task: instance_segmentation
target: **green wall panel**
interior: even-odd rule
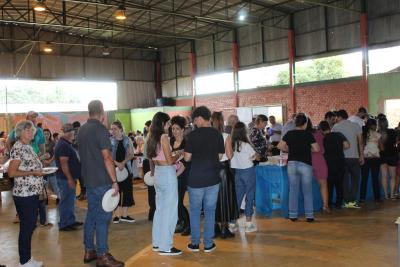
[[[119,120],[123,125],[125,132],[128,133],[132,130],[131,123],[131,115],[130,110],[119,110],[121,111],[116,111],[114,115],[114,120]]]
[[[369,89],[369,112],[374,115],[381,112],[384,112],[384,103],[386,99],[400,98],[400,72],[393,72],[395,73],[390,73],[370,75],[368,78],[369,82],[368,81]]]

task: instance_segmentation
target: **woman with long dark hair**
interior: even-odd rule
[[[385,199],[389,199],[389,196],[392,200],[396,199],[398,189],[394,187],[396,187],[396,169],[398,158],[398,154],[396,146],[397,142],[397,137],[396,133],[394,129],[389,129],[387,117],[382,117],[378,119],[379,133],[381,134],[380,145],[381,153],[380,151],[381,165],[381,181],[385,197]],[[388,185],[389,175],[391,179],[390,184],[390,192],[388,192]]]
[[[183,154],[182,150],[176,151],[173,156],[168,134],[170,126],[170,118],[168,114],[161,112],[157,112],[154,116],[151,124],[147,144],[147,157],[153,160],[155,167],[154,173],[156,197],[156,210],[154,215],[153,224],[152,235],[153,251],[158,251],[160,255],[168,256],[169,255],[180,255],[182,251],[173,247],[173,237],[178,219],[178,183],[176,174],[175,163]]]
[[[183,160],[178,161],[176,165],[177,166],[178,190],[178,197],[179,195],[178,204],[178,223],[176,228],[175,233],[180,233],[184,236],[190,235],[190,222],[189,213],[187,209],[184,205],[184,200],[185,194],[187,190],[187,180],[189,172],[189,163],[187,163]],[[173,152],[183,150],[185,147],[185,143],[184,134],[186,123],[186,119],[181,116],[174,116],[171,120],[172,137],[170,139],[170,144]]]
[[[229,159],[225,153],[220,160],[221,167],[220,171],[220,175],[221,181],[220,186],[219,195],[216,207],[216,214],[215,219],[216,223],[215,230],[215,235],[218,235],[222,238],[229,238],[234,237],[234,234],[230,231],[229,227],[229,223],[236,220],[239,216],[238,208],[236,201],[236,194],[235,189],[234,176],[230,168]],[[228,134],[223,132],[224,128],[224,120],[222,112],[213,112],[211,118],[211,125],[221,133],[223,137],[226,151],[229,142],[228,139]]]
[[[365,160],[363,165],[361,166],[362,174],[361,187],[360,198],[360,202],[364,202],[366,198],[366,194],[369,175],[371,173],[372,182],[375,201],[379,202],[380,200],[379,172],[380,166],[380,157],[379,142],[381,135],[377,131],[377,121],[371,118],[367,120],[366,124],[363,128],[364,155]]]
[[[307,128],[306,130],[310,132],[313,136],[320,148],[320,151],[316,152],[312,152],[312,160],[313,174],[319,184],[321,197],[322,197],[323,205],[322,211],[327,213],[331,213],[329,206],[329,202],[328,183],[327,178],[328,180],[328,169],[326,161],[324,157],[324,143],[323,145],[324,136],[321,130],[314,128],[310,118],[308,118],[307,124]]]
[[[255,200],[256,178],[256,174],[253,161],[256,159],[257,155],[248,138],[245,123],[239,122],[235,124],[232,132],[231,141],[231,151],[227,151],[228,156],[231,158],[231,166],[235,171],[235,182],[236,188],[237,204],[241,204],[243,200],[244,196],[246,196],[245,214],[246,219],[245,228],[245,232],[249,233],[258,230],[252,222],[252,216],[254,212],[253,208]],[[238,205],[236,209],[240,209]]]
[[[293,221],[298,221],[298,199],[300,184],[302,187],[302,191],[304,198],[304,206],[307,222],[314,222],[312,182],[313,177],[312,158],[312,152],[317,152],[320,150],[319,146],[314,137],[310,132],[306,130],[308,119],[304,113],[298,113],[295,118],[296,129],[288,132],[287,132],[277,147],[283,151],[288,151],[288,166],[287,166],[289,182],[289,219]]]

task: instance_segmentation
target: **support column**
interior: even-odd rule
[[[161,67],[160,56],[160,52],[157,52],[155,64],[155,88],[156,98],[161,98],[162,96],[161,79]]]
[[[191,41],[191,52],[189,56],[190,68],[191,85],[192,93],[192,105],[194,109],[196,106],[196,87],[195,80],[197,72],[196,63],[195,45],[195,41]]]
[[[232,64],[233,74],[234,83],[235,101],[235,106],[238,107],[239,107],[239,93],[238,95],[239,89],[238,71],[239,69],[239,51],[237,41],[237,31],[236,28],[233,32],[232,54],[231,62]]]
[[[366,5],[365,1],[362,1],[362,12],[360,18],[360,39],[362,54],[362,93],[361,91],[362,106],[368,108],[369,101],[368,92],[368,23],[366,9]]]
[[[291,16],[290,20],[291,20],[290,24],[291,24],[290,28],[288,32],[288,47],[289,67],[289,81],[291,100],[292,113],[296,113],[296,106],[297,106],[296,102],[295,81],[295,36],[293,24],[293,17]]]

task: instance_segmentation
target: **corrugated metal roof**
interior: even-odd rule
[[[300,0],[296,1],[280,0],[249,0],[245,1],[235,0],[130,0],[121,1],[109,0],[45,0],[46,12],[33,12],[33,6],[36,0],[4,0],[1,6],[1,23],[14,23],[20,27],[35,28],[57,32],[63,32],[73,35],[92,38],[113,43],[122,43],[128,46],[149,47],[162,47],[170,45],[179,40],[193,40],[205,38],[210,34],[248,24],[255,24],[268,19],[279,16],[286,16],[294,12],[312,7],[318,4],[308,1]],[[126,7],[127,19],[122,22],[116,20],[113,16],[116,9],[122,4]],[[319,4],[331,4],[338,1],[319,0]],[[240,15],[245,17],[244,21],[239,20]]]

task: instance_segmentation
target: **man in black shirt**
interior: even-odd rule
[[[336,194],[336,200],[335,207],[340,209],[343,201],[343,179],[345,172],[345,162],[344,149],[348,149],[350,145],[345,136],[338,132],[331,132],[329,122],[323,120],[319,125],[319,126],[325,136],[324,139],[324,156],[327,163],[328,169],[328,181],[329,201],[329,205],[332,206],[333,191],[335,188]]]
[[[58,186],[59,186],[61,199],[58,207],[60,216],[59,227],[59,231],[67,231],[76,230],[76,227],[83,224],[75,221],[75,192],[76,180],[81,177],[81,166],[75,150],[73,147],[74,133],[73,124],[67,123],[62,126],[63,134],[55,147],[55,159],[58,170],[56,174]]]
[[[195,109],[192,115],[193,123],[198,127],[188,135],[188,139],[185,148],[185,159],[187,162],[191,161],[191,167],[188,179],[188,188],[190,205],[191,242],[187,248],[192,251],[199,251],[200,235],[200,218],[201,210],[203,207],[205,216],[204,231],[204,252],[212,252],[216,247],[213,242],[215,219],[215,212],[219,189],[220,178],[219,175],[219,160],[225,152],[223,137],[216,129],[212,128],[210,122],[211,112],[207,107],[202,106]]]

